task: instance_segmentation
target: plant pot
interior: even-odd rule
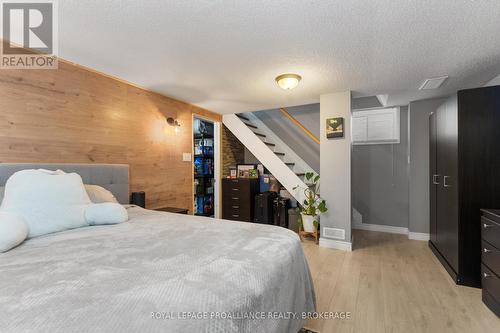
[[[312,233],[316,231],[316,229],[314,225],[314,220],[318,220],[316,216],[301,214],[302,218],[302,223],[304,231]]]

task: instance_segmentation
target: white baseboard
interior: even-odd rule
[[[407,235],[409,239],[414,240],[427,241],[430,239],[430,235],[428,233],[412,232],[407,229],[409,228],[382,225],[370,224],[366,224],[353,224],[353,229],[356,229],[372,231],[399,234]]]
[[[389,226],[385,225],[368,224],[362,223],[364,224],[354,224],[353,227],[354,229],[358,229],[371,231],[382,232],[400,234],[408,235],[408,228],[402,227]]]
[[[352,243],[350,242],[343,241],[324,238],[325,237],[320,237],[319,242],[319,246],[322,247],[336,249],[349,252],[352,251]]]
[[[408,234],[408,238],[414,240],[429,241],[430,237],[430,234],[428,233],[413,232],[409,232]]]

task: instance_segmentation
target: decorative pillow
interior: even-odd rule
[[[128,214],[126,209],[122,205],[115,203],[106,203],[90,204],[85,210],[85,219],[89,225],[115,224],[124,222],[128,220]]]
[[[85,189],[92,203],[104,203],[109,202],[114,203],[118,203],[118,201],[114,195],[108,190],[100,186],[96,185],[85,184]]]
[[[65,173],[59,170],[54,172],[45,170],[22,170],[13,174],[6,183],[4,199],[1,206],[0,211],[5,212],[15,213],[23,217],[28,225],[29,231],[29,237],[33,237],[63,230],[87,226],[84,214],[86,206],[91,203],[83,185],[81,177],[75,173]]]
[[[21,243],[25,240],[29,232],[28,227],[25,221],[22,217],[17,214],[2,212],[0,212],[0,252],[5,252],[15,247]]]

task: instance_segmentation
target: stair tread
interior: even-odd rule
[[[300,177],[301,176],[305,176],[305,173],[296,173],[296,175]]]
[[[274,143],[264,142],[266,145],[271,146],[275,146],[275,144]]]
[[[235,115],[240,118],[245,120],[250,121],[249,118],[246,117],[242,115],[238,114]]]
[[[252,128],[257,129],[258,127],[252,124],[251,124],[244,122],[244,124],[248,127]]]
[[[259,132],[254,132],[255,135],[262,137],[266,137],[266,135],[265,134],[257,133]]]
[[[278,152],[273,152],[277,155],[284,156],[285,154],[286,153]]]
[[[284,164],[289,165],[295,165],[295,163],[291,162],[287,162]]]

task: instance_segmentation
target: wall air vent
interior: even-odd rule
[[[336,228],[324,227],[323,229],[324,237],[334,239],[339,239],[344,240],[345,238],[345,230]]]
[[[430,90],[439,88],[448,78],[448,76],[443,76],[439,77],[427,79],[426,79],[419,88],[419,90]]]

